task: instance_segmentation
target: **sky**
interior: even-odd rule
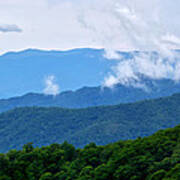
[[[150,1],[142,0],[106,0],[102,1],[98,0],[75,0],[40,0],[36,1],[26,0],[0,0],[0,54],[13,50],[19,50],[28,48],[51,49],[68,49],[82,47],[91,47],[98,48],[102,47],[108,49],[108,53],[112,56],[114,50],[148,49],[152,49],[158,46],[158,42],[154,42],[156,37],[162,44],[162,40],[172,47],[177,47],[177,43],[179,43],[180,31],[180,23],[178,23],[180,15],[179,10],[180,4],[180,0],[154,0]]]
[[[143,86],[140,82],[139,74],[147,76],[154,79],[165,78],[170,78],[176,81],[180,81],[180,74],[179,70],[180,64],[178,55],[171,50],[180,48],[180,13],[179,9],[180,5],[180,0],[153,0],[149,1],[145,0],[88,0],[40,0],[36,1],[28,0],[0,0],[0,54],[4,53],[8,51],[20,50],[28,48],[48,49],[57,49],[62,50],[67,49],[88,47],[95,48],[103,48],[106,50],[105,57],[110,60],[119,60],[118,66],[110,67],[114,72],[105,76],[104,85],[108,86],[112,86],[117,83],[126,84],[124,85],[133,84],[136,86]],[[131,50],[152,51],[158,51],[159,57],[153,57],[149,54],[143,53],[135,55],[133,59],[123,59],[116,51],[133,51]],[[53,81],[52,76],[48,81]]]
[[[47,0],[40,0],[36,1],[24,0],[0,0],[0,18],[1,16],[0,25],[0,54],[8,51],[25,49],[27,48],[50,49],[69,49],[88,46],[93,47],[99,46],[92,39],[89,32],[79,23],[78,18],[78,7],[82,3],[77,1],[77,5],[72,4],[71,1],[65,0],[67,1],[61,0],[58,1],[54,0],[49,1]]]

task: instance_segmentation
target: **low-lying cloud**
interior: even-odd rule
[[[112,72],[104,79],[104,85],[112,87],[114,85],[118,83],[125,85],[130,85],[142,88],[143,86],[142,77],[147,77],[153,79],[169,78],[177,82],[180,78],[179,68],[180,66],[180,53],[179,53],[173,49],[180,48],[180,27],[178,23],[180,16],[178,12],[177,4],[180,5],[179,1],[157,0],[148,1],[140,0],[106,0],[98,4],[98,1],[94,1],[89,4],[89,8],[84,11],[78,19],[82,26],[92,32],[94,38],[102,44],[106,51],[105,56],[107,59],[119,61],[116,66],[112,67]],[[118,52],[123,50],[131,52],[131,56],[123,56]],[[134,50],[138,51],[140,52],[132,52]]]
[[[142,79],[145,77],[152,79],[167,79],[165,78],[171,79],[177,82],[180,80],[180,72],[179,70],[180,66],[180,62],[178,58],[180,55],[179,53],[174,51],[171,56],[171,57],[167,56],[163,57],[161,55],[154,52],[139,52],[138,54],[134,53],[134,55],[132,54],[133,58],[122,58],[117,65],[112,68],[113,73],[112,73],[105,78],[104,85],[110,87],[111,87],[118,83],[129,86],[133,86],[141,88],[144,88],[144,85]]]
[[[16,25],[12,24],[13,25],[0,25],[0,32],[6,33],[9,32],[22,32],[22,29],[20,28]]]
[[[45,87],[43,91],[45,93],[43,94],[56,96],[58,93],[59,95],[60,89],[59,91],[59,86],[55,81],[56,79],[54,75],[49,75],[45,80]]]

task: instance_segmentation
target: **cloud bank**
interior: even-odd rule
[[[57,96],[55,95],[59,94],[60,90],[59,92],[59,86],[60,85],[56,84],[55,80],[55,76],[53,75],[48,76],[45,80],[45,89],[43,90],[44,94],[49,95]]]
[[[7,0],[5,1],[0,1],[0,8],[1,24],[18,24],[23,30],[20,36],[5,36],[1,38],[4,51],[8,49],[20,49],[27,47],[49,49],[61,49],[81,47],[95,47],[104,48],[110,52],[118,50],[125,50],[144,49],[148,50],[153,49],[159,49],[159,43],[168,45],[169,47],[178,48],[180,33],[179,15],[180,0],[175,0],[171,1],[167,0],[153,0],[149,1],[141,0],[106,0],[102,1],[98,0],[86,0],[88,1],[79,0],[75,1],[71,0],[39,0],[35,2],[28,0]],[[13,45],[6,43],[13,38],[17,42]]]

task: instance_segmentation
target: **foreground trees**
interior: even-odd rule
[[[82,149],[75,149],[72,145],[65,142],[62,144],[52,144],[52,145],[40,148],[34,148],[31,143],[24,145],[22,151],[12,150],[5,154],[0,154],[0,180],[77,180],[128,180],[169,180],[167,179],[176,180],[180,179],[180,126],[162,131],[161,131],[149,137],[143,138],[139,138],[135,140],[122,141],[104,146],[96,146],[93,142]]]

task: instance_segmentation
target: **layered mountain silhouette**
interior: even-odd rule
[[[48,76],[52,75],[56,78],[56,82],[59,86],[61,92],[72,90],[74,91],[83,87],[96,87],[102,84],[104,78],[108,76],[109,73],[112,73],[112,67],[116,65],[120,61],[114,60],[115,61],[106,59],[104,55],[105,51],[102,49],[94,49],[84,48],[82,49],[76,49],[64,51],[45,51],[34,49],[28,49],[23,51],[15,52],[9,52],[1,56],[0,57],[0,70],[1,74],[0,79],[0,99],[4,98],[8,98],[22,95],[31,92],[42,93],[45,87],[45,80]],[[119,52],[120,56],[124,58],[124,59],[131,58],[136,54],[141,52],[136,51],[132,52]]]
[[[180,94],[175,94],[175,95],[168,97],[134,103],[111,106],[105,106],[82,109],[69,109],[55,108],[29,107],[19,108],[0,114],[0,151],[3,152],[15,148],[19,149],[25,144],[29,142],[33,142],[35,146],[42,146],[54,143],[61,143],[66,140],[77,147],[82,147],[90,142],[94,142],[100,145],[114,142],[120,140],[137,138],[150,135],[160,129],[174,127],[180,123]]]
[[[180,92],[180,83],[175,83],[172,81],[167,79],[155,80],[148,79],[144,79],[144,82],[148,88],[148,90],[141,89],[132,87],[128,87],[121,85],[117,85],[113,88],[101,87],[85,87],[80,89],[76,91],[67,91],[63,92],[56,96],[40,94],[30,93],[23,96],[0,100],[0,113],[17,107],[31,106],[52,107],[57,106],[55,107],[74,108],[83,108],[95,106],[108,105],[114,105],[122,103],[130,103],[139,101],[147,99],[152,99],[160,97],[169,96],[175,93]]]

